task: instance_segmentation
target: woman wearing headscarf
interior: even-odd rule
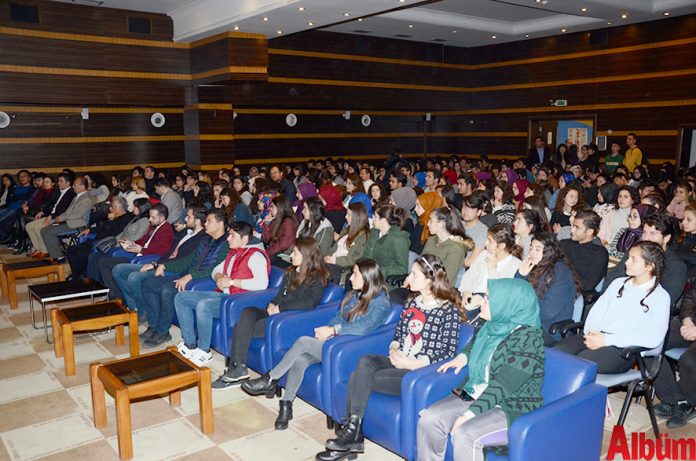
[[[255,228],[258,233],[262,233],[263,231],[262,224],[267,216],[270,212],[273,198],[278,194],[275,190],[271,191],[265,192],[258,194],[258,202],[257,202],[259,213]]]
[[[512,190],[517,207],[518,211],[522,209],[523,203],[524,205],[525,194],[529,186],[529,180],[522,178],[516,180],[512,185]]]
[[[634,205],[627,219],[628,226],[620,231],[609,245],[608,250],[610,256],[621,259],[630,249],[636,242],[640,241],[643,233],[643,221],[648,217],[654,214],[658,211],[654,206],[645,204]]]
[[[308,199],[313,197],[317,197],[318,193],[316,186],[310,182],[305,182],[298,185],[297,190],[298,191],[297,196],[298,199],[293,203],[298,220],[301,221],[303,218],[302,214],[304,202]]]
[[[349,206],[358,203],[362,203],[365,207],[369,218],[371,219],[373,214],[373,210],[372,201],[368,195],[364,193],[356,193],[349,202]]]
[[[448,437],[451,433],[455,461],[480,461],[484,459],[484,448],[503,455],[507,450],[508,429],[517,418],[540,407],[543,403],[542,392],[545,358],[537,297],[531,284],[519,279],[500,279],[488,281],[488,292],[479,296],[480,317],[486,321],[474,338],[457,357],[437,368],[442,374],[453,367],[455,375],[468,365],[468,376],[452,395],[421,411],[417,434],[418,461],[444,460]]]

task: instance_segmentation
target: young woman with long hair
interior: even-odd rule
[[[332,273],[332,278],[336,284],[342,282],[342,272],[346,269],[353,267],[357,261],[363,257],[367,240],[370,233],[369,219],[365,205],[362,203],[354,203],[348,206],[346,217],[347,225],[341,233],[335,236],[335,241],[331,249],[331,253],[323,259],[327,262]]]
[[[374,227],[367,239],[364,257],[376,260],[380,266],[385,280],[391,275],[404,275],[408,273],[408,255],[410,243],[409,234],[401,229],[405,218],[403,210],[392,205],[385,205],[378,208],[373,215],[373,223]],[[393,290],[397,287],[389,287]]]
[[[617,278],[612,282],[590,310],[584,323],[584,333],[567,337],[559,342],[555,347],[563,351],[597,363],[599,373],[622,373],[629,370],[633,365],[633,361],[624,358],[622,353],[624,347],[644,347],[650,349],[657,347],[662,343],[668,328],[670,313],[670,297],[660,284],[664,268],[664,254],[660,245],[649,241],[642,241],[631,247],[626,264],[626,277]]]
[[[459,294],[450,284],[443,264],[437,256],[423,255],[415,261],[405,283],[413,293],[406,303],[389,348],[388,355],[366,355],[361,358],[349,381],[348,390],[348,415],[346,423],[337,433],[335,438],[326,441],[326,451],[318,454],[316,460],[330,460],[336,458],[336,451],[357,453],[365,450],[361,426],[370,395],[374,392],[391,395],[400,395],[402,379],[409,371],[452,358],[457,352],[459,331],[461,327],[462,316],[459,310]]]
[[[529,196],[524,199],[523,209],[532,210],[536,211],[540,218],[541,219],[543,231],[550,232],[550,228],[549,221],[551,217],[551,213],[547,206],[546,201],[543,195],[532,195],[534,196]]]
[[[303,219],[298,228],[296,237],[313,237],[318,243],[322,257],[328,255],[334,242],[334,229],[330,222],[325,216],[324,207],[320,199],[315,196],[304,201],[302,211]]]
[[[362,182],[357,174],[348,174],[346,177],[345,184],[346,196],[343,201],[343,205],[347,208],[354,196],[361,193],[364,194],[366,193]]]
[[[514,203],[514,197],[509,183],[499,181],[493,185],[493,198],[492,203],[493,207],[492,212],[497,219],[499,223],[511,225],[515,218],[516,207]]]
[[[561,190],[549,223],[554,233],[558,234],[563,227],[569,227],[571,213],[574,207],[579,204],[584,204],[584,197],[579,188],[574,186],[567,186]]]
[[[634,204],[640,204],[640,197],[636,189],[630,186],[624,186],[619,189],[617,197],[617,201],[615,209],[610,211],[602,220],[598,235],[605,247],[609,245],[620,231],[628,226],[628,217]]]
[[[534,289],[540,303],[540,315],[545,345],[551,345],[560,339],[560,335],[551,336],[548,332],[551,325],[560,321],[571,319],[574,311],[574,304],[578,295],[582,294],[582,287],[578,279],[555,237],[547,232],[534,233],[529,254],[523,261],[515,276],[528,281]]]
[[[368,195],[372,203],[373,210],[381,206],[389,203],[389,194],[385,188],[382,184],[378,182],[374,182],[369,188]]]
[[[498,224],[491,227],[488,231],[485,247],[462,278],[459,289],[466,300],[474,293],[480,293],[486,291],[488,279],[513,278],[521,264],[522,248],[515,243],[514,234],[510,225],[504,224]]]
[[[271,204],[269,212],[266,216],[261,224],[262,230],[262,240],[267,246],[266,250],[269,256],[272,257],[290,248],[295,240],[298,224],[295,214],[288,199],[282,195],[278,195],[271,200]]]
[[[469,253],[474,247],[474,242],[467,237],[459,211],[448,207],[436,208],[431,214],[427,225],[430,234],[423,248],[423,254],[430,254],[440,258],[445,268],[449,282],[453,285],[460,269],[464,266],[464,261]]]
[[[245,182],[242,177],[237,176],[232,179],[232,186],[239,196],[241,200],[246,206],[250,207],[253,197],[250,191],[248,186]]]
[[[329,271],[321,256],[317,242],[311,237],[301,237],[296,240],[291,256],[291,264],[285,273],[282,285],[277,295],[264,307],[247,308],[241,313],[233,333],[230,350],[230,365],[226,371],[213,385],[213,389],[224,389],[250,377],[246,365],[249,346],[253,338],[265,337],[265,327],[267,318],[278,313],[293,310],[306,310],[313,309],[318,305],[322,298],[324,290],[329,283],[330,275]]]
[[[307,368],[322,361],[322,349],[325,342],[332,337],[344,334],[353,335],[366,335],[382,325],[390,307],[390,302],[386,286],[378,265],[374,260],[360,259],[354,264],[350,278],[353,289],[345,295],[340,308],[328,324],[314,329],[314,337],[304,336],[299,338],[274,368],[259,378],[242,383],[242,390],[254,396],[265,394],[268,398],[278,393],[278,380],[287,375],[285,391],[280,401],[279,414],[274,427],[278,430],[286,429],[292,417],[292,403],[301,384]]]
[[[254,218],[248,206],[243,202],[235,189],[227,187],[222,190],[219,195],[220,202],[225,211],[229,223],[230,222],[245,222],[253,227],[255,223]]]
[[[514,223],[515,242],[522,248],[522,259],[526,259],[529,254],[533,234],[544,231],[545,229],[541,218],[535,210],[527,209],[523,209],[517,213]]]
[[[609,213],[616,208],[616,203],[620,187],[612,182],[608,182],[598,187],[597,198],[597,204],[593,206],[593,211],[599,215],[603,219]]]

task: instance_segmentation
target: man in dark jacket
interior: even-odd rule
[[[287,197],[291,204],[296,201],[296,190],[295,186],[292,181],[288,180],[284,175],[283,171],[278,165],[274,165],[269,171],[270,177],[273,182],[278,185],[279,192],[283,195]]]
[[[531,171],[533,165],[538,164],[543,164],[551,160],[551,156],[548,147],[545,145],[543,137],[537,136],[534,141],[534,146],[529,149],[527,159],[527,169]]]
[[[31,256],[47,256],[48,252],[41,234],[41,230],[52,222],[57,217],[65,213],[75,197],[76,193],[72,186],[73,180],[72,176],[67,173],[60,173],[57,177],[58,195],[53,204],[48,204],[34,215],[34,220],[25,224],[25,228],[35,251]]]
[[[193,280],[208,279],[216,266],[225,259],[229,251],[229,246],[227,242],[227,219],[224,209],[213,209],[207,213],[205,224],[205,231],[208,237],[201,243],[196,251],[188,257],[154,264],[155,269],[153,277],[146,278],[142,284],[142,296],[143,304],[137,308],[144,310],[148,323],[148,329],[140,337],[145,347],[155,347],[172,339],[169,331],[175,311],[174,298],[179,291],[184,291],[187,284]]]

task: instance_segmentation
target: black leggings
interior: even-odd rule
[[[579,334],[567,337],[556,344],[555,349],[595,362],[598,366],[597,373],[610,374],[622,373],[631,369],[633,365],[633,360],[626,360],[621,355],[623,349],[615,346],[607,346],[594,350],[588,349],[584,343],[584,338],[582,334]]]
[[[242,364],[246,364],[248,356],[248,349],[253,338],[265,337],[265,319],[269,317],[266,308],[251,307],[243,310],[235,327],[231,343],[230,356],[232,361]]]
[[[371,354],[361,357],[356,369],[350,376],[348,390],[348,414],[363,417],[365,413],[365,409],[370,396],[373,391],[396,396],[400,395],[402,378],[409,370],[395,368],[391,363],[389,357],[381,355],[373,355]]]

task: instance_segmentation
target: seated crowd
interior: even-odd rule
[[[696,197],[696,168],[677,172],[669,162],[652,171],[642,164],[635,134],[628,134],[625,158],[617,141],[601,167],[597,146],[561,146],[551,154],[539,137],[527,157],[508,162],[450,157],[411,162],[396,152],[381,164],[329,159],[285,166],[220,169],[215,178],[184,166],[172,174],[150,167],[133,169],[131,177],[78,174],[68,169],[55,176],[21,170],[16,178],[3,174],[0,192],[0,237],[18,253],[68,263],[72,278],[88,277],[109,286],[111,299],[120,298],[148,326],[140,338],[145,347],[157,347],[171,340],[170,329],[176,316],[183,340],[177,349],[199,367],[212,361],[211,336],[225,297],[268,289],[273,266],[285,270],[278,293],[269,303],[244,309],[234,326],[225,373],[212,384],[219,391],[239,384],[250,395],[280,396],[279,380],[286,379],[275,429],[286,429],[292,417],[292,404],[308,367],[321,362],[323,345],[333,336],[370,334],[383,325],[393,304],[403,306],[388,351],[361,356],[348,383],[347,419],[316,459],[332,460],[363,451],[362,421],[372,392],[399,396],[403,377],[409,372],[438,362],[441,373],[468,367],[469,373],[452,395],[421,412],[418,428],[417,459],[442,460],[451,434],[455,460],[482,459],[484,451],[505,452],[508,428],[516,418],[541,406],[546,346],[596,362],[599,373],[622,373],[635,365],[621,353],[625,347],[686,348],[678,363],[679,375],[664,363],[654,384],[660,403],[655,410],[670,428],[682,426],[696,414]],[[337,314],[310,336],[300,336],[277,365],[259,378],[250,379],[247,361],[252,339],[265,337],[268,319],[280,313],[310,311],[320,305],[329,283],[344,286],[345,294]],[[475,326],[475,337],[459,351],[458,335],[463,323]],[[559,323],[583,320],[579,334],[560,334]],[[209,289],[186,289],[207,280]],[[494,433],[496,443],[484,443]]]

